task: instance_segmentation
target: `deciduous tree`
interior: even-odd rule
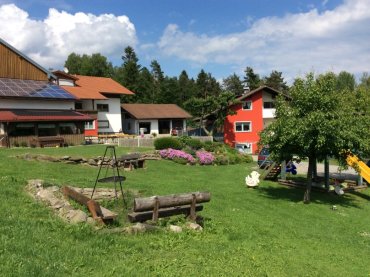
[[[337,91],[336,86],[336,76],[332,73],[328,73],[315,78],[312,72],[305,77],[296,79],[290,91],[292,97],[291,101],[286,101],[281,98],[278,99],[276,109],[276,120],[261,133],[261,144],[268,145],[273,156],[276,160],[287,160],[293,153],[303,158],[308,158],[309,163],[307,175],[307,186],[304,198],[304,203],[309,203],[312,183],[313,169],[317,159],[322,160],[328,155],[343,159],[340,154],[342,149],[350,149],[356,151],[369,151],[370,123],[369,112],[362,110],[358,110],[358,101],[364,101],[364,92],[352,93]],[[369,102],[364,105],[369,107]]]

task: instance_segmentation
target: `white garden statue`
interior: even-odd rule
[[[260,173],[259,173],[256,171],[252,171],[250,175],[245,178],[247,188],[248,187],[257,187],[259,183],[259,181]]]

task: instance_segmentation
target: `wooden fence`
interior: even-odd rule
[[[118,146],[125,147],[154,147],[154,142],[155,138],[142,138],[139,136],[135,138],[119,138],[118,141]],[[192,138],[197,139],[203,142],[208,141],[213,141],[213,138],[210,136],[204,136],[200,137],[196,136],[192,136]]]
[[[9,141],[10,147],[20,147],[18,146],[25,147],[32,147],[36,146],[34,141],[38,138],[35,136],[18,136],[16,137],[9,137]],[[60,137],[63,137],[66,145],[72,146],[75,145],[80,145],[84,143],[85,142],[85,138],[84,134],[70,134],[66,135],[60,135]]]

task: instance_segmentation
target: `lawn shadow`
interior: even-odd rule
[[[261,186],[257,189],[261,195],[267,198],[274,200],[286,200],[296,202],[302,202],[305,190],[302,188],[296,188],[281,186]],[[339,205],[345,207],[350,207],[361,208],[353,197],[348,192],[340,196],[334,193],[323,192],[317,191],[311,191],[311,203],[319,204],[332,205]],[[368,199],[370,199],[368,195]]]

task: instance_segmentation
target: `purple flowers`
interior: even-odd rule
[[[204,151],[200,151],[196,152],[196,155],[197,159],[195,159],[192,155],[180,150],[177,150],[170,148],[166,149],[164,149],[159,151],[160,156],[163,158],[172,160],[181,159],[185,160],[187,163],[194,164],[198,161],[200,165],[209,165],[213,164],[214,159],[215,159],[212,153]]]
[[[211,165],[215,159],[212,153],[204,151],[199,151],[195,153],[198,159],[200,164],[203,165]]]
[[[176,158],[184,159],[190,163],[195,163],[195,160],[193,156],[183,151],[170,148],[166,149],[164,149],[159,151],[160,156],[163,158],[171,159],[172,160]]]

